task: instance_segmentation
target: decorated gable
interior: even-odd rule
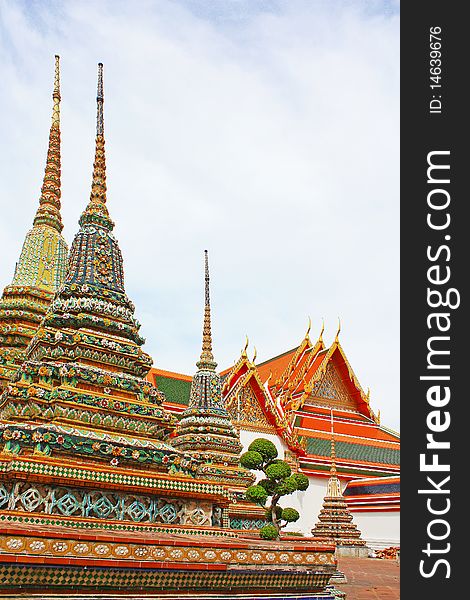
[[[239,428],[247,430],[274,433],[275,429],[269,422],[259,400],[259,390],[257,394],[252,383],[252,377],[243,385],[237,386],[236,390],[227,397],[226,402],[226,407],[234,424]]]
[[[352,409],[357,409],[357,403],[351,394],[350,391],[333,364],[329,362],[323,375],[313,386],[306,404],[313,403],[322,405],[323,404],[332,407]]]

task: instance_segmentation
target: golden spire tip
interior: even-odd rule
[[[60,91],[60,59],[59,55],[55,55],[54,85],[53,90],[52,96],[53,100],[52,125],[58,128],[60,127],[60,102],[61,98]]]
[[[319,341],[323,341],[323,335],[325,327],[325,322],[323,317],[322,320],[322,325],[319,337]]]
[[[247,357],[247,351],[249,344],[249,339],[247,334],[246,337],[245,345],[242,351],[242,357],[245,358]]]
[[[200,359],[196,365],[200,368],[204,367],[215,371],[216,364],[212,352],[211,316],[210,313],[210,291],[209,287],[210,279],[209,274],[208,251],[205,249],[204,254],[205,282],[205,304],[204,313],[203,336],[202,351]]]
[[[305,339],[308,339],[311,328],[312,321],[310,316],[308,316],[308,325],[307,330],[305,335]]]
[[[338,329],[336,334],[335,341],[337,343],[339,343],[339,335],[341,331],[341,320],[339,316],[338,318]]]

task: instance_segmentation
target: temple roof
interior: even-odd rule
[[[282,353],[259,364],[257,366],[260,377],[263,381],[267,381],[271,373],[272,373],[273,380],[276,380],[284,371],[289,364],[299,347],[296,347],[292,349]]]
[[[223,397],[235,423],[242,429],[277,433],[291,450],[298,454],[304,471],[312,474],[326,475],[329,468],[330,434],[330,413],[334,415],[337,456],[337,469],[340,476],[348,479],[398,473],[400,468],[400,439],[397,433],[382,426],[370,405],[369,395],[363,391],[350,365],[337,336],[330,348],[324,345],[322,331],[316,343],[311,343],[308,333],[298,346],[257,365],[247,357],[246,348],[233,366],[223,371]],[[152,368],[148,377],[166,396],[166,407],[176,413],[184,410],[189,403],[190,379],[188,375]]]
[[[181,412],[189,403],[192,377],[188,375],[152,368],[148,375],[148,379],[161,391],[165,394],[167,406],[175,410],[175,412]]]
[[[348,505],[349,509],[353,512],[388,512],[400,510],[400,479],[397,475],[390,477],[375,477],[352,481],[348,482],[343,492],[344,497]]]
[[[380,464],[395,465],[399,464],[400,451],[399,448],[390,448],[382,446],[337,441],[336,445],[337,457],[340,458],[357,460]],[[307,437],[306,450],[310,456],[329,456],[329,444],[328,440],[315,437]]]

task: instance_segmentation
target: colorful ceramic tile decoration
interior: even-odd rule
[[[239,459],[242,448],[238,434],[223,401],[221,376],[215,370],[217,365],[212,352],[209,282],[208,254],[205,250],[205,301],[202,354],[197,364],[198,370],[192,379],[189,406],[182,414],[172,442],[173,446],[192,453],[201,459],[201,464],[198,468],[198,475],[205,479],[227,484],[236,489],[249,487],[255,478],[250,472],[239,465]]]
[[[65,274],[68,248],[61,234],[63,228],[60,211],[61,184],[60,123],[60,86],[59,57],[55,56],[55,76],[53,94],[53,108],[45,170],[39,205],[33,223],[33,228],[27,233],[11,285],[6,287],[0,300],[0,392],[24,358],[26,348],[45,314],[54,294],[61,284]]]
[[[334,544],[294,536],[279,542],[262,541],[251,531],[263,521],[264,510],[247,503],[243,494],[253,476],[239,465],[241,441],[223,401],[221,377],[216,371],[211,341],[208,260],[205,254],[206,293],[202,353],[191,386],[191,400],[180,421],[164,407],[165,395],[147,378],[153,360],[142,349],[143,342],[132,304],[125,291],[122,257],[107,207],[104,126],[103,65],[98,66],[97,121],[95,153],[90,202],[81,216],[64,276],[65,245],[60,237],[58,146],[58,64],[57,60],[53,126],[43,194],[33,229],[34,235],[27,238],[13,286],[24,286],[17,302],[41,297],[43,318],[34,320],[22,342],[7,336],[0,339],[6,381],[0,401],[0,593],[71,593],[80,598],[119,590],[142,596],[156,593],[198,596],[217,591],[219,598],[241,594],[253,598],[272,598],[282,589],[283,598],[332,599],[334,594],[325,588],[336,567]],[[39,260],[34,240],[41,234],[45,249]],[[23,354],[13,360],[9,348],[20,348]],[[45,255],[52,270],[45,276]]]

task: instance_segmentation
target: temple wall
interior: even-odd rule
[[[354,520],[361,532],[369,547],[377,549],[400,545],[400,511],[378,512],[370,512],[363,512],[353,513]]]

